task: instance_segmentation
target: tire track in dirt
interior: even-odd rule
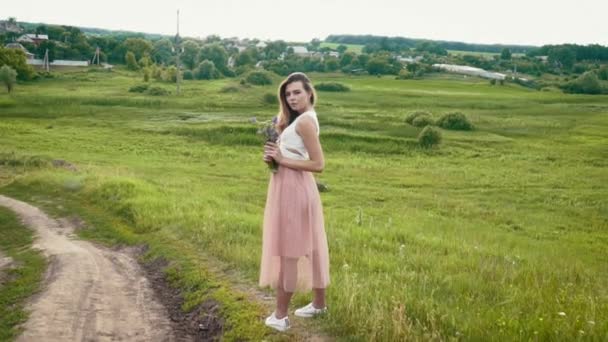
[[[17,341],[113,341],[119,340],[138,341],[170,341],[185,340],[175,336],[167,310],[159,303],[144,273],[135,259],[126,253],[94,245],[89,242],[75,239],[74,228],[67,220],[58,221],[50,218],[39,209],[26,203],[0,195],[0,205],[13,210],[25,224],[35,231],[37,236],[33,247],[40,249],[48,259],[49,266],[44,279],[41,292],[33,297],[26,308],[31,313],[29,319],[24,325],[24,331]]]

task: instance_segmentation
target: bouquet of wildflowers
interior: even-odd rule
[[[275,126],[277,122],[277,116],[272,119],[261,123],[258,128],[257,134],[261,135],[264,139],[264,143],[270,142],[277,143],[279,136],[278,132],[276,130]],[[274,173],[278,172],[278,164],[273,158],[269,164],[269,169]]]

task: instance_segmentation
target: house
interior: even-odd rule
[[[407,64],[416,63],[420,62],[423,58],[423,56],[409,57],[397,56],[396,58],[399,62]]]
[[[0,21],[0,34],[8,33],[9,32],[18,34],[22,33],[23,29],[19,27],[16,21],[12,20],[7,20],[9,21]]]
[[[292,48],[294,54],[303,57],[309,57],[313,55],[308,51],[307,47],[303,46],[293,46],[289,47]]]
[[[35,55],[34,54],[29,52],[24,46],[19,43],[10,43],[5,45],[6,48],[15,49],[17,49],[22,51],[25,53],[27,60],[34,59]]]
[[[17,38],[17,42],[22,43],[32,43],[36,45],[43,41],[47,41],[48,39],[48,35],[36,34],[25,34]]]
[[[547,63],[548,61],[548,56],[536,56],[535,58],[543,62],[543,63]]]
[[[260,49],[264,49],[267,45],[267,43],[263,42],[259,42],[256,44],[256,48]]]
[[[327,54],[331,57],[339,58],[340,56],[339,52],[333,51],[331,51]]]

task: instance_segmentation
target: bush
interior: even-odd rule
[[[569,82],[562,86],[562,89],[567,93],[590,94],[600,94],[604,91],[602,86],[597,76],[594,72],[590,71],[591,72],[586,72],[574,80]]]
[[[195,75],[196,79],[203,80],[207,80],[220,78],[220,73],[217,69],[212,61],[208,60],[203,60],[198,66],[195,71]]]
[[[143,81],[145,82],[149,82],[151,74],[151,69],[149,67],[145,67],[143,70]]]
[[[263,71],[252,71],[254,72],[250,72],[245,78],[245,81],[250,84],[255,85],[269,85],[273,83],[272,77],[270,73]]]
[[[186,80],[193,80],[194,78],[194,73],[190,70],[185,70],[183,73],[183,79]]]
[[[598,78],[601,80],[608,80],[608,67],[606,64],[599,69],[598,76]]]
[[[5,65],[10,67],[17,72],[17,79],[22,80],[29,80],[33,78],[35,74],[34,70],[31,66],[26,63],[26,57],[23,51],[9,48],[5,48],[0,44],[0,66]]]
[[[139,66],[136,60],[134,53],[130,51],[128,51],[125,55],[125,59],[127,66],[128,69],[131,70],[138,70],[139,68]]]
[[[396,75],[396,79],[401,80],[413,79],[413,74],[409,71],[406,69],[401,69],[398,75],[397,77]]]
[[[418,142],[422,148],[429,148],[438,145],[442,139],[441,132],[437,129],[431,126],[426,126],[420,133],[418,136]]]
[[[411,113],[405,118],[405,122],[411,125],[413,125],[413,121],[419,116],[426,116],[431,117],[431,115],[429,112],[425,111],[415,111]]]
[[[271,93],[267,93],[263,95],[263,102],[267,104],[277,104],[278,102],[278,100],[277,95]]]
[[[434,121],[430,115],[419,115],[413,119],[411,124],[416,127],[424,127],[430,125],[434,125]]]
[[[315,90],[316,89],[320,91],[341,92],[346,92],[351,91],[349,87],[341,83],[333,82],[328,82],[324,83],[320,83],[315,86]]]
[[[3,65],[0,69],[0,82],[1,82],[6,86],[7,90],[9,94],[12,90],[16,82],[17,73],[14,69],[7,65]]]
[[[149,89],[149,84],[139,84],[141,85],[131,86],[133,87],[129,88],[129,92],[143,93],[144,92]]]
[[[156,96],[162,96],[169,95],[170,93],[169,91],[165,89],[160,87],[155,86],[149,88],[146,93],[149,95]]]
[[[173,83],[177,81],[177,68],[174,66],[169,66],[163,73],[163,79],[164,81]]]
[[[464,114],[457,112],[452,113],[447,113],[440,117],[438,121],[437,120],[437,125],[445,129],[456,130],[472,130],[473,126],[466,116]]]

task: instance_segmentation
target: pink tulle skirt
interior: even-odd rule
[[[326,288],[329,284],[329,261],[327,240],[324,227],[323,210],[315,180],[312,173],[280,166],[278,172],[271,175],[264,215],[263,234],[263,243],[260,276],[259,283],[261,287],[270,286],[275,289],[280,286],[287,292],[304,292],[316,288]]]

